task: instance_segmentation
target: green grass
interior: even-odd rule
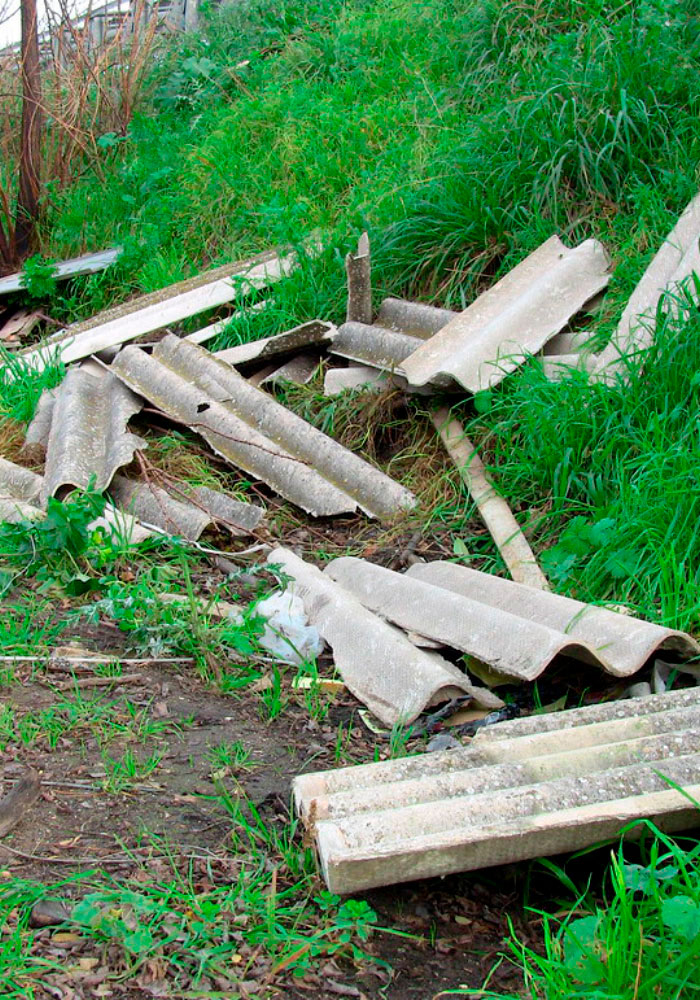
[[[655,345],[647,355],[628,364],[628,381],[609,386],[589,383],[585,374],[574,374],[561,383],[549,383],[535,365],[481,400],[482,415],[473,419],[467,430],[477,438],[494,471],[500,490],[532,525],[541,563],[558,591],[592,602],[623,602],[644,618],[696,632],[700,627],[700,581],[696,556],[700,518],[700,486],[696,472],[700,441],[697,415],[700,410],[700,322],[694,306],[681,319],[668,318],[658,329]]]
[[[700,934],[700,877],[697,863],[700,844],[678,844],[648,822],[635,826],[647,839],[641,863],[628,861],[629,848],[620,847],[612,856],[603,900],[596,901],[587,890],[581,895],[564,871],[548,864],[561,886],[574,893],[577,899],[563,919],[539,910],[532,910],[530,919],[543,921],[544,945],[540,953],[513,936],[509,944],[511,961],[524,973],[526,993],[533,1000],[553,1000],[583,998],[602,1000],[679,1000],[697,995],[700,988],[700,972],[696,958]],[[484,1000],[506,999],[503,993],[490,991],[486,983],[483,990],[454,989],[438,995],[478,996]]]

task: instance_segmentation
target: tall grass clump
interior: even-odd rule
[[[700,437],[700,317],[689,292],[682,307],[662,318],[652,348],[627,364],[626,374],[613,385],[590,383],[585,372],[573,372],[561,382],[549,382],[535,363],[497,389],[476,398],[481,414],[471,420],[468,431],[478,439],[505,496],[518,508],[529,509],[542,564],[558,590],[588,601],[625,601],[643,616],[677,628],[700,628],[700,573],[696,555],[700,538],[700,483],[697,472]]]
[[[155,65],[151,105],[135,114],[124,140],[101,165],[104,176],[89,175],[56,198],[52,219],[53,247],[66,253],[85,243],[125,242],[128,264],[100,283],[90,278],[72,309],[79,312],[138,290],[150,290],[202,267],[322,230],[328,251],[311,264],[302,280],[282,283],[275,292],[276,308],[257,317],[244,336],[268,334],[316,314],[339,319],[343,304],[342,255],[363,227],[371,231],[376,292],[397,292],[457,307],[555,231],[571,241],[594,235],[605,240],[619,264],[612,282],[609,311],[614,312],[638,277],[647,258],[695,190],[700,149],[700,34],[692,0],[640,0],[627,4],[585,0],[312,0],[250,0],[212,13],[202,35],[183,38]]]
[[[700,878],[698,866],[699,844],[679,844],[659,831],[652,823],[644,823],[647,844],[640,863],[628,860],[629,850],[621,846],[611,857],[603,899],[595,902],[587,891],[580,895],[566,872],[547,862],[547,868],[558,877],[560,887],[575,893],[576,901],[563,918],[538,909],[532,912],[533,919],[542,922],[544,933],[543,949],[533,949],[513,935],[509,943],[510,959],[524,976],[525,992],[517,994],[539,1000],[593,1000],[680,1000],[697,995],[700,988],[700,968],[696,960],[700,933]],[[480,991],[461,989],[445,991],[438,996],[473,996],[488,1000],[517,1000],[486,988]]]

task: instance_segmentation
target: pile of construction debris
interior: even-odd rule
[[[89,487],[109,495],[105,516],[136,540],[156,530],[195,539],[212,522],[238,535],[253,532],[264,517],[263,509],[211,490],[180,485],[168,491],[120,473],[146,445],[127,425],[138,411],[151,412],[197,433],[215,454],[316,518],[359,511],[386,520],[417,504],[410,491],[293,413],[265,390],[282,382],[307,383],[326,359],[324,390],[328,396],[359,387],[397,386],[405,392],[471,394],[492,387],[536,354],[552,379],[580,366],[602,381],[618,376],[625,356],[650,344],[660,298],[699,270],[700,196],[691,203],[639,282],[610,345],[598,356],[585,349],[591,333],[571,329],[572,319],[595,312],[609,280],[611,261],[595,239],[569,249],[554,235],[461,313],[390,298],[373,315],[369,240],[365,235],[346,261],[348,292],[347,322],[338,327],[318,319],[267,339],[213,353],[200,345],[224,328],[224,319],[182,338],[169,332],[147,343],[146,336],[280,279],[296,265],[295,255],[270,254],[184,282],[67,329],[19,356],[38,369],[55,359],[74,364],[59,387],[43,395],[26,437],[27,454],[44,462],[43,476],[0,459],[0,516],[6,520],[41,516],[49,498]],[[423,757],[301,777],[296,781],[296,804],[315,836],[330,889],[342,892],[590,844],[638,816],[668,814],[673,825],[689,821],[688,803],[656,773],[660,761],[671,782],[697,785],[696,726],[700,700],[695,691],[663,692],[667,673],[658,665],[652,695],[641,700],[505,722],[482,730],[472,746]],[[503,702],[492,689],[505,682],[534,681],[558,655],[626,679],[659,653],[693,676],[700,647],[689,635],[553,594],[509,508],[494,491],[474,447],[447,409],[434,409],[433,419],[503,557],[512,582],[449,562],[417,563],[401,574],[356,558],[336,558],[321,571],[284,547],[268,552],[268,563],[284,570],[298,621],[329,647],[342,682],[384,726],[412,723],[428,707],[456,700],[500,720]]]

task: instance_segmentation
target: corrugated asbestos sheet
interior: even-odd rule
[[[560,332],[575,313],[609,282],[609,259],[603,246],[595,240],[588,240],[573,249],[567,249],[557,236],[553,236],[402,362],[402,369],[410,384],[422,386],[441,376],[450,376],[469,391],[476,392],[494,385],[519,366],[528,355],[536,354],[552,336]]]
[[[658,649],[670,652],[685,660],[698,655],[700,646],[687,634],[550,593],[450,563],[415,564],[403,575],[349,556],[331,561],[324,572],[371,610],[406,629],[462,651],[494,669],[512,677],[530,681],[538,677],[559,653],[601,667],[612,675],[624,677],[636,672]]]
[[[296,264],[296,255],[279,256],[275,253],[265,253],[251,260],[221,267],[123,304],[81,323],[77,323],[59,332],[45,344],[22,353],[22,358],[35,368],[41,369],[53,358],[59,359],[66,364],[148,333],[165,328],[170,324],[228,302],[247,291],[263,287],[290,272]]]
[[[689,204],[655,256],[630,297],[611,342],[599,356],[590,359],[594,367],[594,377],[612,380],[617,372],[624,371],[624,363],[620,360],[622,356],[633,354],[651,345],[656,325],[656,311],[660,298],[665,291],[673,291],[693,273],[700,276],[700,195],[697,195]],[[697,300],[697,291],[691,287],[690,291]]]
[[[332,648],[336,668],[350,691],[387,725],[412,721],[428,704],[471,693],[476,703],[488,708],[499,708],[503,703],[488,690],[474,686],[465,673],[438,655],[416,648],[403,633],[369,611],[347,591],[334,583],[328,576],[284,548],[277,548],[268,555],[268,563],[278,565],[294,580],[293,591],[302,599],[307,617]]]
[[[403,333],[392,331],[376,325],[369,325],[356,322],[347,322],[339,327],[330,347],[330,352],[335,355],[373,367],[401,372],[401,366],[405,358],[413,353],[424,341]]]
[[[410,492],[276,402],[266,393],[252,386],[230,366],[198,346],[168,334],[150,356],[135,346],[122,349],[110,369],[136,392],[145,397],[168,416],[193,428],[226,460],[267,483],[282,496],[316,516],[337,514],[361,509],[373,516],[388,517],[415,504],[415,498]]]
[[[44,447],[46,456],[42,499],[56,495],[62,488],[75,487],[86,490],[92,481],[96,492],[104,492],[118,468],[129,464],[136,450],[147,447],[145,441],[127,430],[128,419],[142,409],[142,402],[111,373],[96,377],[80,367],[69,370],[60,386],[49,394],[44,394],[36,417],[28,429],[26,443],[28,448]]]
[[[43,517],[44,513],[40,508],[40,497],[43,481],[41,476],[31,471],[0,457],[0,521],[15,523],[21,520]]]
[[[300,351],[315,347],[322,348],[330,344],[336,332],[336,328],[333,324],[317,320],[313,320],[277,335],[218,351],[215,356],[235,367],[242,367],[258,362],[262,363],[270,359],[280,360],[294,355]]]
[[[203,487],[189,489],[176,498],[165,490],[147,483],[127,479],[121,476],[115,476],[110,488],[110,494],[118,506],[129,512],[144,523],[190,540],[197,540],[208,526],[217,521],[235,535],[249,534],[257,527],[264,513],[262,509],[253,505],[237,501],[219,492]]]
[[[583,848],[617,835],[628,822],[648,817],[668,831],[697,825],[697,810],[691,800],[700,797],[700,692],[696,689],[638,699],[632,704],[613,703],[498,724],[483,730],[466,748],[299,776],[294,783],[295,804],[315,838],[323,873],[331,892],[345,893]],[[685,793],[668,785],[675,782]]]
[[[425,340],[432,336],[454,319],[460,314],[451,310],[438,308],[424,304],[389,297],[383,300],[375,322],[378,326],[413,336]]]
[[[77,275],[93,273],[103,270],[116,261],[122,252],[123,247],[116,247],[83,256],[59,263],[55,267],[54,277],[58,280],[66,279]],[[23,279],[23,272],[19,272],[0,278],[0,295],[2,295],[21,290],[24,286]]]
[[[43,477],[0,457],[0,522],[16,523],[21,520],[31,520],[45,518],[46,512],[41,497],[43,490]],[[109,502],[104,509],[103,515],[87,526],[92,530],[106,525],[112,530],[116,529],[123,538],[137,544],[152,533],[142,526],[130,515],[118,510]]]

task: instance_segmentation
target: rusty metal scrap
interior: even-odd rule
[[[55,495],[64,488],[75,487],[85,490],[91,485],[98,492],[104,492],[118,468],[130,463],[136,450],[147,447],[145,441],[127,430],[128,419],[141,410],[142,402],[111,373],[99,378],[80,368],[70,369],[60,386],[50,394],[44,395],[37,416],[28,431],[28,447],[44,447],[46,456],[42,499]]]
[[[235,535],[249,534],[257,527],[264,513],[261,508],[235,500],[222,493],[203,487],[182,489],[181,495],[175,496],[165,490],[151,484],[127,479],[117,474],[111,484],[110,495],[117,505],[134,516],[144,524],[193,541],[198,539],[206,528],[216,521]]]
[[[118,355],[110,369],[122,380],[170,417],[191,427],[205,439],[216,452],[236,466],[266,482],[281,495],[316,516],[351,512],[359,508],[376,517],[389,517],[415,504],[415,498],[409,491],[276,402],[265,392],[252,386],[230,366],[201,347],[168,334],[150,356],[137,347],[127,347]]]
[[[567,249],[557,236],[553,236],[414,352],[402,362],[402,369],[411,384],[421,386],[448,375],[472,393],[493,386],[524,362],[527,356],[537,353],[551,337],[560,332],[575,313],[609,282],[609,259],[602,245],[594,240],[588,240],[573,249]]]
[[[409,880],[486,867],[581,848],[614,836],[629,822],[649,817],[671,831],[690,827],[698,821],[693,801],[700,795],[700,692],[695,689],[637,699],[630,707],[615,702],[502,723],[481,730],[468,747],[299,776],[294,783],[295,805],[314,836],[324,876],[332,892],[348,893]]]
[[[699,655],[700,646],[687,634],[487,574],[452,563],[415,564],[403,575],[358,559],[346,556],[329,563],[325,572],[371,610],[399,626],[458,649],[500,672],[527,681],[535,680],[559,653],[598,666],[614,676],[628,676],[640,669],[651,655],[660,650],[670,651],[683,661]],[[681,669],[696,670],[685,663]]]
[[[487,690],[474,686],[465,673],[438,655],[416,648],[402,632],[369,611],[346,590],[337,584],[327,575],[286,549],[278,548],[268,554],[268,563],[280,566],[293,580],[293,591],[302,599],[307,617],[332,648],[336,667],[350,691],[387,725],[412,721],[427,705],[466,693],[472,695],[476,703],[487,708],[501,707],[502,702]]]

